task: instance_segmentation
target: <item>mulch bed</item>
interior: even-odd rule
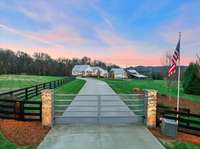
[[[190,113],[196,114],[200,114],[200,102],[193,102],[193,101],[181,98],[180,99],[180,108],[183,108],[190,109]],[[157,100],[158,104],[160,104],[166,106],[172,107],[176,107],[177,102],[176,97],[171,97],[164,95],[162,95],[158,94],[157,99],[158,97],[158,102]],[[144,91],[142,90],[133,90],[133,93],[140,94],[144,95]]]
[[[176,141],[176,140],[185,142],[199,144],[200,146],[200,137],[198,136],[193,135],[181,132],[178,132],[176,138],[172,138],[161,134],[160,128],[158,127],[156,128],[149,128],[149,129],[155,137],[162,139],[166,141]],[[196,114],[200,114],[200,102],[193,102],[193,101],[181,98],[180,99],[180,108],[183,108],[190,109],[190,113]],[[171,97],[163,95],[158,94],[158,104],[160,104],[164,106],[175,107],[176,107],[177,101],[175,97]],[[144,94],[144,91],[139,90],[137,91],[133,91],[134,93],[143,94]]]
[[[180,141],[185,142],[199,144],[200,146],[200,137],[198,136],[187,134],[182,132],[178,132],[176,138],[172,138],[161,134],[160,128],[149,128],[149,129],[155,137],[162,139],[166,141]]]
[[[43,127],[41,124],[41,122],[30,122],[18,121],[14,120],[0,119],[0,132],[4,134],[4,136],[10,140],[12,142],[19,145],[38,145],[43,139],[50,129],[49,127]]]

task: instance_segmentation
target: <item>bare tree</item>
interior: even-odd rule
[[[200,57],[197,53],[196,55],[197,59],[196,61],[198,65],[199,64],[200,66]]]
[[[163,57],[162,61],[163,67],[164,65],[164,70],[163,70],[165,74],[165,78],[169,94],[170,94],[171,90],[171,88],[175,86],[176,84],[177,83],[173,80],[175,80],[174,77],[176,76],[170,77],[168,77],[168,70],[171,65],[172,61],[172,53],[169,49],[169,51],[167,51]]]

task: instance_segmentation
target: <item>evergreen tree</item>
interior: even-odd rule
[[[196,63],[191,63],[186,70],[184,74],[183,84],[184,92],[188,94],[200,95],[200,65]]]

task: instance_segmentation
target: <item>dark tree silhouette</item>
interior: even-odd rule
[[[24,52],[18,51],[19,52],[14,52],[8,49],[1,49],[0,47],[0,74],[26,74],[41,75],[45,75],[66,76],[71,76],[71,72],[74,65],[82,64],[86,64],[94,66],[99,66],[107,70],[109,70],[113,67],[118,67],[117,65],[109,64],[107,64],[101,61],[97,60],[91,60],[91,58],[85,56],[81,59],[75,58],[71,59],[65,58],[52,59],[48,54],[44,53],[38,53],[40,52],[34,53],[32,57],[28,54]]]

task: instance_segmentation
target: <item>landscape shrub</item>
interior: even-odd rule
[[[184,92],[188,94],[200,95],[200,65],[199,65],[195,63],[191,63],[186,70],[184,74],[183,83]]]

